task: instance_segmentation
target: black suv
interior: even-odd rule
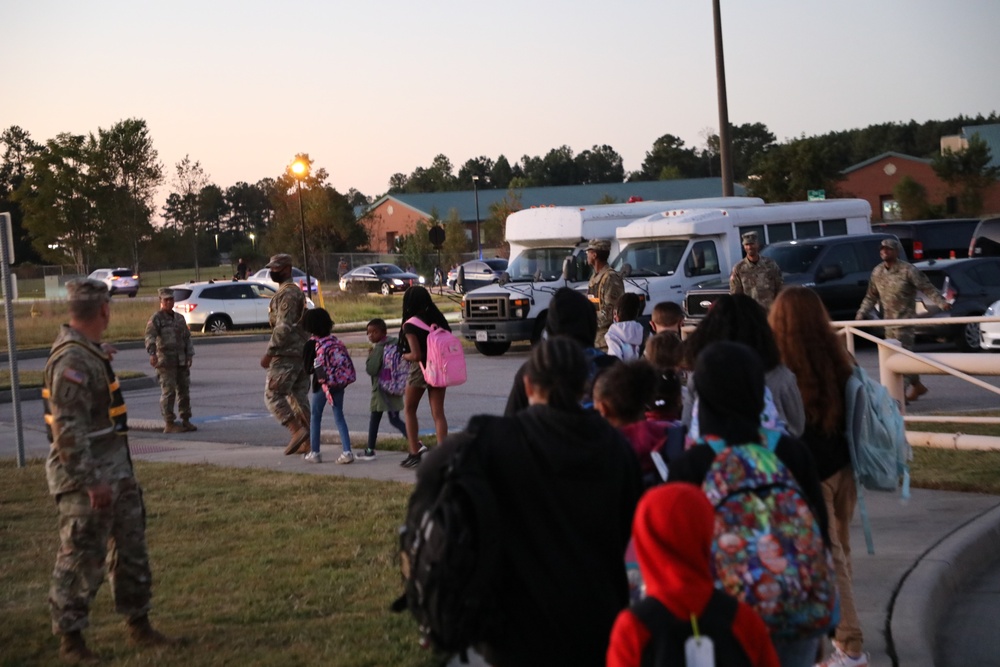
[[[871,272],[880,261],[879,248],[883,239],[897,237],[884,233],[834,236],[778,242],[765,247],[760,254],[775,261],[782,270],[784,285],[801,285],[811,288],[819,294],[833,320],[852,320],[866,293]],[[706,282],[705,289],[691,290],[686,296],[685,305],[689,319],[695,319],[704,316],[714,299],[728,291],[728,283],[722,284],[716,283],[713,290]]]
[[[898,237],[907,255],[914,262],[932,259],[961,258],[967,256],[970,243],[979,219],[953,219],[889,222],[872,225],[872,231],[892,234]]]
[[[937,340],[953,342],[961,351],[980,351],[980,339],[979,324],[975,323],[963,325],[946,325],[947,317],[982,316],[991,304],[1000,299],[1000,257],[983,257],[948,260],[933,260],[916,263],[915,267],[922,271],[953,307],[948,311],[940,311],[924,294],[918,294],[917,315],[934,318],[935,324],[917,327],[916,332],[919,337],[929,337]]]

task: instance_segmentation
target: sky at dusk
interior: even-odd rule
[[[88,1],[4,0],[0,128],[19,125],[41,143],[64,131],[83,135],[131,117],[145,119],[169,180],[178,161],[190,154],[220,187],[279,176],[297,152],[307,152],[341,193],[353,187],[370,196],[386,192],[391,174],[410,173],[443,152],[457,168],[469,158],[504,154],[511,163],[567,144],[576,153],[606,143],[622,154],[626,171],[636,170],[656,139],[668,132],[699,148],[718,123],[711,0],[509,0],[497,3],[398,0],[266,2],[255,0]],[[730,121],[734,124],[762,122],[781,140],[886,122],[939,120],[1000,110],[1000,52],[994,41],[1000,21],[1000,0],[839,0],[721,0]]]

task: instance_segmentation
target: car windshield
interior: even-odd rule
[[[574,247],[557,247],[555,248],[534,248],[526,250],[515,258],[507,267],[507,271],[512,281],[531,281],[537,278],[542,281],[552,281],[560,278],[562,274],[562,268],[565,258],[573,254]]]
[[[496,271],[502,271],[507,269],[508,263],[507,259],[488,259],[483,261],[493,270]]]
[[[631,267],[631,276],[667,276],[675,273],[689,241],[685,240],[656,240],[633,243],[625,248],[612,263],[613,269],[620,271],[627,262]]]
[[[374,265],[372,266],[377,276],[382,276],[386,275],[393,274],[403,273],[403,270],[394,265],[384,264],[382,265]]]
[[[813,263],[821,250],[821,246],[817,244],[797,244],[781,245],[783,246],[769,246],[761,251],[761,255],[768,257],[776,262],[784,273],[805,273]]]
[[[120,269],[112,271],[112,275],[115,277],[131,277],[134,275],[132,271],[127,269]]]

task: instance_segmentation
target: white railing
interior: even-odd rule
[[[899,341],[892,339],[884,340],[863,330],[870,327],[927,326],[930,321],[924,317],[912,319],[841,321],[832,323],[845,338],[845,346],[853,355],[855,336],[877,343],[880,381],[897,401],[907,424],[916,423],[955,423],[1000,424],[1000,417],[974,417],[954,415],[935,415],[907,416],[904,390],[904,374],[933,374],[950,375],[1000,396],[1000,389],[974,376],[1000,376],[1000,356],[989,353],[917,353],[902,348]],[[1000,437],[913,431],[907,430],[907,439],[911,445],[964,449],[1000,449]],[[962,325],[971,323],[1000,322],[1000,317],[954,317],[935,320],[934,325]]]

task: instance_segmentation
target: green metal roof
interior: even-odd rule
[[[722,196],[721,178],[697,178],[639,182],[524,188],[516,190],[520,197],[522,208],[553,205],[564,206],[590,206],[611,198],[618,202],[626,202],[632,197],[639,197],[648,201],[690,199]],[[476,218],[476,203],[474,190],[467,191],[385,195],[369,207],[374,208],[389,200],[395,200],[420,212],[429,217],[434,210],[442,221],[448,218],[452,209],[456,210],[462,222],[474,222]],[[489,217],[489,206],[507,196],[507,190],[480,188],[478,192],[480,220],[484,220]],[[737,196],[745,196],[745,188],[735,184],[734,191]]]

